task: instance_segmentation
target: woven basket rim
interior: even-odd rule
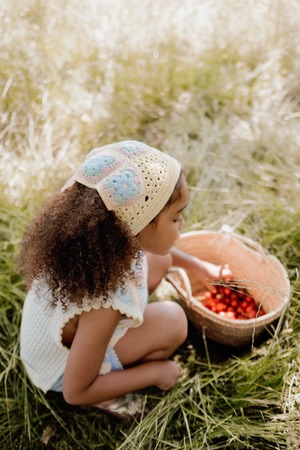
[[[240,245],[244,247],[249,251],[255,254],[259,253],[264,257],[275,262],[280,265],[281,271],[285,274],[286,286],[287,291],[283,295],[289,298],[291,294],[291,286],[289,281],[289,277],[286,269],[276,256],[270,254],[258,243],[254,241],[250,238],[244,236],[233,232],[216,231],[204,230],[194,230],[192,231],[188,231],[181,234],[180,239],[181,240],[187,237],[191,237],[199,235],[209,235],[221,237],[226,237],[227,235],[230,239],[234,239],[238,241]]]
[[[246,328],[256,326],[254,325],[260,326],[269,323],[274,320],[282,314],[284,310],[288,303],[284,303],[284,307],[277,308],[277,309],[258,317],[251,319],[231,319],[221,316],[202,305],[197,305],[204,313],[206,315],[216,321],[225,325],[229,327],[234,324],[234,328]],[[194,311],[198,312],[196,308],[193,308]]]
[[[269,312],[262,316],[257,317],[252,319],[231,319],[221,316],[205,307],[201,302],[196,300],[193,295],[189,300],[191,304],[187,304],[187,300],[185,294],[178,289],[176,289],[182,300],[186,305],[186,306],[202,316],[209,318],[215,322],[217,322],[229,328],[240,328],[238,329],[252,328],[256,326],[261,326],[266,325],[272,322],[282,314],[287,307],[289,302],[289,296],[284,304],[281,306]],[[174,278],[168,274],[167,279]]]
[[[264,250],[262,246],[251,239],[235,233],[225,233],[222,231],[196,230],[182,233],[179,242],[184,240],[186,238],[200,236],[208,236],[227,237],[236,240],[244,247],[249,251],[260,255],[268,261],[273,261],[280,267],[285,283],[284,289],[276,290],[282,294],[282,303],[271,311],[268,312],[264,315],[251,319],[230,319],[221,316],[205,307],[205,306],[192,295],[190,296],[183,288],[174,286],[180,296],[182,301],[186,304],[186,307],[203,317],[221,325],[228,329],[237,329],[241,330],[252,329],[258,327],[262,327],[271,323],[282,315],[283,315],[290,301],[291,288],[286,269],[278,259]],[[171,271],[167,277],[171,283],[170,277],[174,282],[174,276]],[[246,279],[242,281],[247,281]]]

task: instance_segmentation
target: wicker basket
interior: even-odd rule
[[[178,268],[172,268],[166,278],[175,288],[179,295],[181,303],[185,310],[190,321],[198,328],[202,329],[207,337],[221,344],[237,347],[248,345],[264,331],[265,327],[271,324],[276,319],[283,315],[288,305],[290,296],[290,283],[285,269],[276,257],[266,254],[262,247],[250,239],[231,232],[220,232],[198,231],[183,234],[178,242],[177,247],[204,260],[206,260],[218,265],[228,263],[233,274],[234,284],[246,288],[257,304],[261,304],[266,314],[255,319],[241,320],[234,320],[222,317],[207,308],[193,296],[206,289],[193,274]]]

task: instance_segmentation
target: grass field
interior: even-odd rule
[[[277,0],[166,0],[162,1],[80,0],[5,0],[0,3],[0,186],[0,439],[1,449],[143,449],[267,450],[272,449],[297,450],[300,446],[300,300],[299,296],[300,224],[300,2]],[[190,202],[185,214],[185,230],[219,230],[224,224],[258,242],[287,268],[292,288],[291,301],[281,330],[272,329],[262,342],[252,348],[232,350],[204,340],[191,328],[188,340],[175,355],[185,373],[172,392],[162,393],[154,388],[140,392],[147,400],[147,409],[141,421],[136,423],[123,422],[97,412],[89,412],[66,405],[58,394],[44,395],[30,384],[19,360],[19,327],[25,289],[15,263],[20,240],[28,222],[48,194],[60,187],[88,150],[109,142],[127,138],[142,140],[175,156],[185,167],[191,191]]]

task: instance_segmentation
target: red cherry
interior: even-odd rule
[[[221,303],[217,303],[216,306],[216,312],[221,313],[219,312],[223,312],[226,308],[226,307],[225,305]]]
[[[219,315],[222,317],[224,317],[230,319],[234,319],[236,318],[234,313],[230,311],[221,311]]]
[[[234,299],[229,301],[231,302],[230,303],[231,307],[236,308],[238,305],[238,301]]]
[[[206,291],[204,294],[205,299],[208,300],[212,298],[212,293],[210,291]]]
[[[223,317],[240,320],[252,319],[256,317],[264,315],[265,313],[262,308],[258,308],[254,300],[243,287],[237,292],[225,286],[216,286],[216,292],[214,293],[207,291],[202,295],[202,300],[204,296],[204,300],[203,305],[207,307],[207,308]]]

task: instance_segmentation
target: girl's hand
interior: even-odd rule
[[[206,261],[199,260],[199,269],[196,271],[194,268],[193,272],[197,274],[200,280],[207,289],[212,293],[216,292],[216,288],[212,283],[213,281],[228,280],[232,278],[232,273],[230,268],[228,264],[220,265],[216,265]]]
[[[155,384],[158,388],[164,391],[168,390],[174,387],[177,381],[180,376],[180,368],[178,364],[173,361],[169,360],[164,360],[160,361],[155,361],[156,368],[157,372],[157,381]]]
[[[228,264],[220,265],[216,265],[207,261],[202,260],[195,256],[182,251],[182,250],[175,248],[171,248],[171,254],[174,266],[178,266],[189,271],[194,273],[208,290],[214,293],[216,289],[212,283],[213,281],[228,280],[232,277],[232,273],[230,268]]]

